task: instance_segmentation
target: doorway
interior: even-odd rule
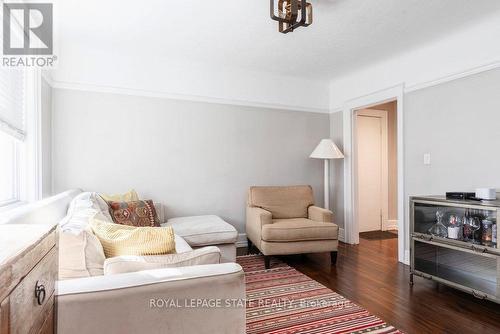
[[[354,111],[353,141],[354,147],[354,182],[355,191],[354,206],[357,218],[360,238],[371,239],[388,239],[397,238],[398,219],[397,215],[398,199],[397,174],[397,101],[389,102]]]

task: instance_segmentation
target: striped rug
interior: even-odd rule
[[[380,334],[401,332],[368,312],[364,309],[275,258],[271,258],[271,269],[265,271],[263,256],[258,255],[238,256],[237,261],[243,268],[246,275],[247,319],[247,334],[261,334],[265,333],[280,334],[307,333],[314,334],[337,333],[373,333]]]

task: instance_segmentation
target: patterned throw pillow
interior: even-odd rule
[[[115,223],[125,225],[139,227],[144,227],[148,226],[153,227],[159,227],[160,223],[152,200],[137,200],[139,201],[119,202],[108,202],[111,216]]]

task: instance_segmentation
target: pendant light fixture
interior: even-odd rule
[[[309,26],[313,20],[312,5],[305,0],[270,0],[270,14],[271,18],[279,23],[279,32],[286,34],[301,26]]]

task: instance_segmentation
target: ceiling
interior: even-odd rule
[[[314,9],[314,24],[286,35],[277,32],[277,24],[269,18],[269,0],[150,0],[146,1],[116,0],[58,0],[55,6],[55,22],[63,60],[65,48],[73,51],[94,49],[130,57],[142,58],[146,55],[154,55],[166,61],[158,66],[168,66],[169,62],[188,61],[212,68],[224,67],[235,68],[315,79],[327,80],[416,47],[468,26],[500,11],[500,1],[495,0],[310,0]]]

